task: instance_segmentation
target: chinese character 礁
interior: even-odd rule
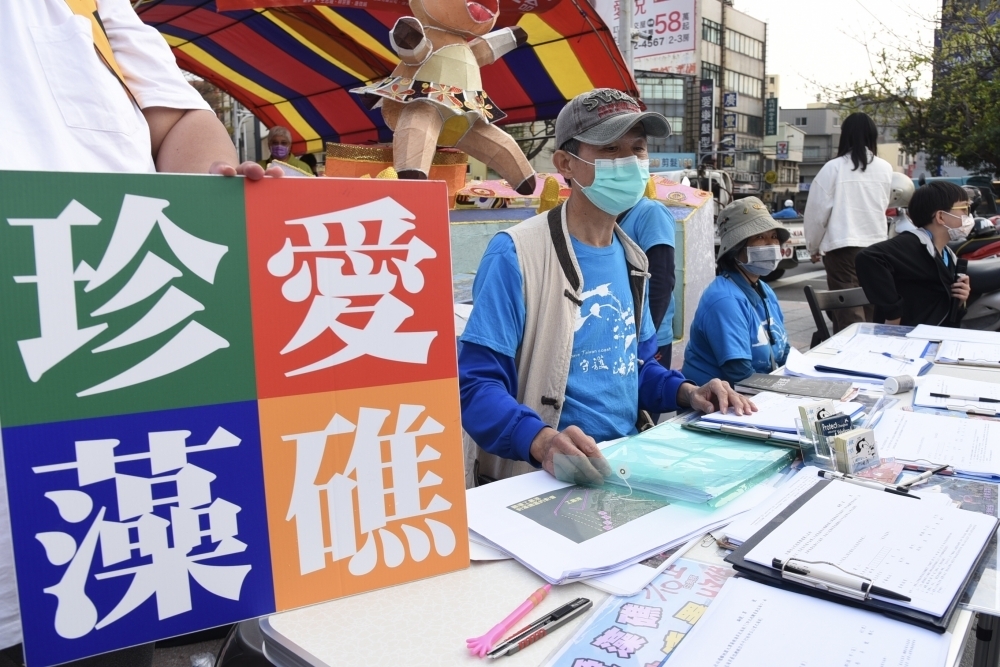
[[[288,277],[280,290],[287,301],[296,303],[309,301],[309,307],[299,328],[280,353],[287,354],[312,343],[329,329],[344,346],[304,366],[284,373],[290,377],[329,368],[366,355],[392,361],[426,365],[430,346],[437,331],[404,332],[398,329],[416,311],[392,292],[399,283],[408,294],[418,294],[424,289],[424,275],[417,264],[437,256],[436,251],[415,235],[407,243],[396,243],[402,236],[415,228],[412,213],[389,196],[375,201],[346,209],[285,222],[304,227],[308,237],[308,245],[298,246],[286,237],[284,246],[267,261],[268,272],[275,277]],[[368,242],[365,222],[379,222],[378,239]],[[330,225],[339,226],[344,242],[331,242]],[[346,317],[367,316],[367,323],[361,326],[345,322]]]
[[[647,643],[646,639],[636,634],[626,632],[615,626],[606,630],[592,641],[591,645],[604,650],[610,653],[615,653],[621,658],[629,658],[643,647]]]
[[[434,550],[443,557],[455,550],[456,537],[449,526],[428,516],[451,509],[451,503],[435,493],[425,507],[420,501],[420,489],[442,485],[442,478],[429,470],[420,475],[417,465],[438,460],[442,455],[428,444],[418,450],[418,437],[442,433],[445,428],[430,416],[425,417],[418,428],[412,428],[425,410],[424,406],[402,404],[397,412],[395,430],[383,436],[381,432],[391,411],[361,407],[356,424],[335,413],[324,430],[284,436],[283,441],[295,443],[294,483],[286,519],[296,521],[300,573],[304,575],[326,568],[328,552],[334,561],[350,558],[348,569],[355,576],[366,575],[374,569],[378,561],[375,533],[379,536],[383,549],[383,560],[388,567],[397,567],[407,555],[401,539],[390,527],[390,522],[402,532],[414,561],[421,562],[430,554],[431,544],[426,533],[414,522],[405,522],[421,517],[434,542]],[[329,436],[354,433],[354,440],[346,468],[324,480],[317,480]],[[388,443],[389,461],[383,462],[383,443]],[[391,487],[387,488],[384,470],[391,471]],[[365,544],[358,549],[357,535],[365,536]],[[389,495],[392,501],[392,512],[386,510]],[[327,512],[328,526],[323,523],[324,508]]]

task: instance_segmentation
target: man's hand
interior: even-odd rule
[[[245,176],[248,180],[255,181],[262,179],[265,176],[277,178],[283,177],[284,173],[280,167],[273,165],[268,166],[266,170],[257,163],[252,161],[248,161],[241,163],[237,168],[225,162],[217,161],[210,166],[208,173],[232,177],[238,175]]]
[[[959,274],[958,279],[951,287],[951,295],[963,303],[967,301],[971,293],[971,289],[968,275],[964,274]]]
[[[571,426],[560,432],[548,427],[541,430],[534,439],[530,447],[530,455],[542,464],[542,468],[561,481],[584,482],[594,484],[602,484],[605,478],[611,475],[611,469],[593,439],[576,426]]]
[[[742,415],[757,411],[757,407],[748,399],[735,391],[725,382],[716,378],[700,387],[690,383],[683,383],[678,390],[676,403],[681,407],[688,407],[706,414],[718,411],[724,413],[731,407],[737,415]]]
[[[821,254],[818,252],[816,252],[811,254],[810,259],[812,263],[817,263],[821,261]]]

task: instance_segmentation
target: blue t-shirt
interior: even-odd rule
[[[690,339],[686,347],[683,375],[698,384],[703,384],[713,378],[722,377],[722,364],[735,359],[749,360],[755,372],[768,373],[772,371],[772,355],[777,366],[784,364],[790,346],[783,322],[783,315],[775,294],[767,284],[760,281],[766,300],[766,304],[742,274],[735,272],[718,276],[703,293],[690,329]]]
[[[574,424],[599,442],[633,433],[637,414],[638,386],[638,348],[634,314],[624,250],[616,235],[611,246],[604,248],[590,247],[572,238],[573,249],[582,273],[582,304],[576,323],[564,404],[558,431]],[[513,241],[509,235],[500,232],[492,239],[480,264],[473,286],[474,309],[460,340],[485,346],[503,355],[515,357],[523,337],[525,314],[522,279]],[[644,342],[655,335],[646,300],[639,333]]]
[[[658,201],[643,197],[620,223],[622,230],[645,252],[657,245],[667,245],[675,248],[676,221],[667,207]],[[675,310],[675,301],[672,294],[668,307],[660,326],[657,330],[657,347],[673,343],[673,322]]]

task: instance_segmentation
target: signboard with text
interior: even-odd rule
[[[596,0],[594,6],[615,37],[619,34],[620,12],[620,2],[633,1],[633,26],[640,36],[634,46],[634,69],[641,70],[691,75],[697,74],[697,59],[695,50],[697,25],[695,0]]]
[[[258,183],[209,176],[7,173],[0,183],[0,309],[19,316],[0,320],[0,421],[25,651],[29,667],[42,667],[463,568],[468,560],[445,183],[341,179],[266,179]]]
[[[699,152],[703,154],[713,152],[714,148],[714,81],[710,79],[701,79],[700,84],[699,109]]]
[[[777,141],[776,144],[776,159],[781,160],[787,160],[789,157],[789,141]]]
[[[778,98],[769,98],[765,100],[765,136],[773,136],[777,135],[778,119]]]
[[[738,105],[738,93],[731,91],[724,93],[723,98],[723,108],[736,108]]]

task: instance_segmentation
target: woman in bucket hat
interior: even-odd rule
[[[702,378],[717,377],[734,384],[757,372],[768,373],[784,364],[789,348],[781,310],[775,294],[760,278],[774,271],[781,259],[780,245],[789,239],[789,232],[772,219],[765,205],[754,196],[732,202],[720,212],[719,221],[721,242],[717,262],[717,277],[703,293],[690,330],[690,339],[685,351],[684,375],[695,382],[703,382]]]

